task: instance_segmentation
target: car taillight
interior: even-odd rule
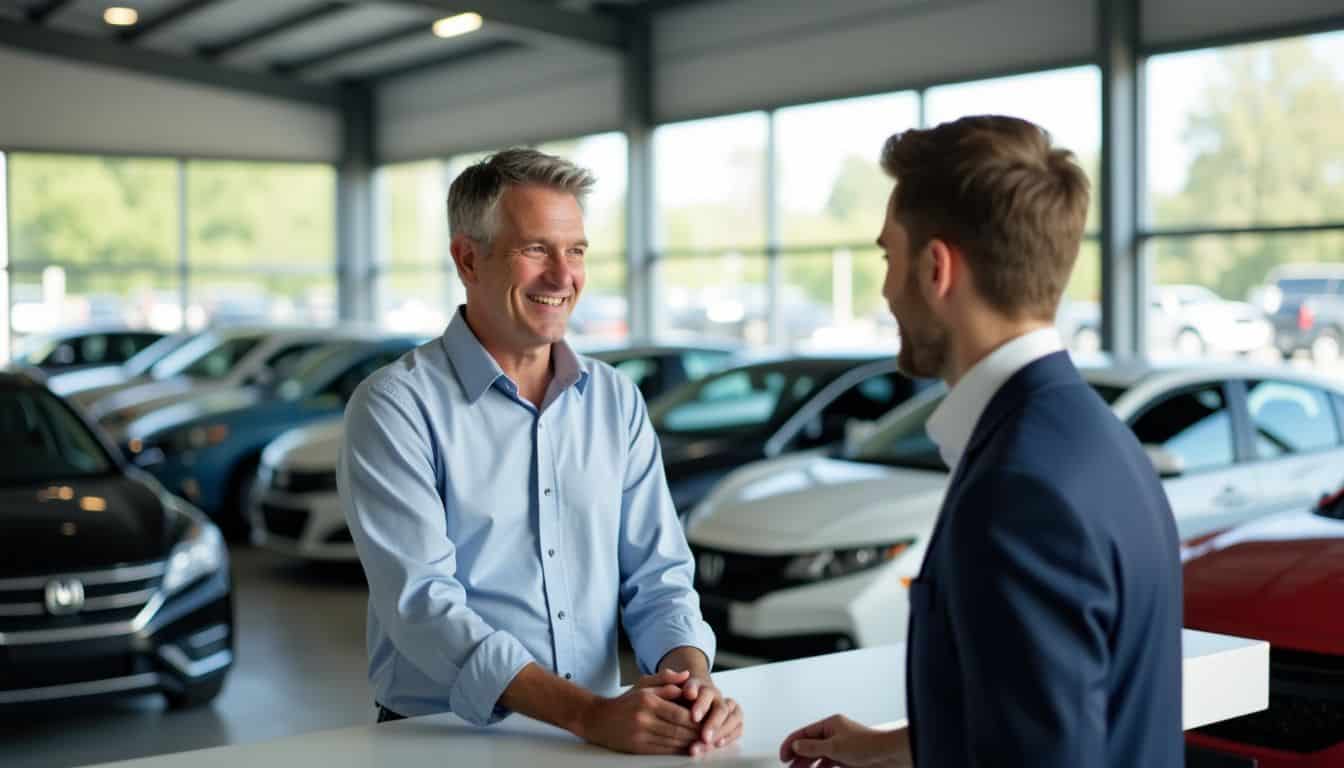
[[[1299,308],[1297,322],[1299,330],[1306,331],[1310,330],[1314,324],[1314,314],[1309,306],[1304,302]]]

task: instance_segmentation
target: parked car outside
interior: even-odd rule
[[[21,342],[12,362],[18,365],[36,368],[47,374],[106,366],[118,366],[163,337],[164,333],[150,330],[115,327],[73,329],[54,333],[27,337]]]
[[[1262,768],[1323,768],[1344,765],[1344,611],[1344,488],[1315,504],[1248,523],[1190,548],[1184,568],[1185,627],[1265,640],[1270,643],[1269,709],[1188,732],[1187,744],[1218,756],[1236,757]]]
[[[1299,351],[1307,351],[1317,365],[1334,365],[1341,360],[1341,344],[1344,340],[1344,264],[1289,264],[1273,269],[1267,277],[1267,285],[1258,292],[1265,309],[1271,316],[1275,331],[1275,345],[1285,358],[1290,358]]]
[[[665,470],[674,505],[683,519],[722,477],[735,468],[756,460],[834,444],[844,438],[846,432],[870,424],[929,384],[908,379],[898,371],[894,355],[800,356],[755,363],[724,370],[675,390],[650,404],[650,420],[660,440]]]
[[[233,661],[234,624],[228,555],[219,531],[202,513],[123,460],[80,414],[37,382],[21,374],[0,374],[0,555],[0,711],[77,698],[158,691],[176,708],[203,704],[214,698],[223,686]]]
[[[308,352],[322,345],[359,332],[321,328],[246,328],[238,327],[210,332],[188,344],[152,368],[152,381],[127,388],[101,398],[88,407],[90,415],[119,443],[124,442],[127,425],[144,415],[194,396],[272,382],[285,375],[287,369]]]
[[[101,366],[82,370],[55,373],[47,377],[47,385],[55,394],[77,403],[89,403],[123,385],[134,380],[145,381],[154,365],[196,337],[196,333],[178,333],[166,335],[138,352],[120,365]]]
[[[919,395],[884,419],[868,440],[850,445],[839,455],[816,452],[749,465],[727,476],[692,514],[688,538],[697,559],[696,581],[704,611],[719,637],[719,659],[727,663],[794,657],[900,641],[906,634],[908,582],[918,574],[948,482],[947,470],[924,425],[942,397],[942,388]],[[1307,373],[1235,363],[1166,365],[1115,365],[1083,368],[1085,378],[1143,443],[1161,476],[1183,540],[1306,503],[1336,483],[1344,466],[1344,386]],[[1060,457],[1062,473],[1069,457]]]
[[[292,427],[324,420],[342,413],[349,397],[365,377],[411,350],[420,341],[416,337],[371,337],[331,341],[298,360],[288,378],[273,384],[213,392],[143,416],[127,425],[124,451],[165,485],[199,506],[230,535],[240,535],[245,531],[244,504],[250,498],[261,453],[268,443]]]
[[[1147,337],[1150,355],[1174,354],[1186,358],[1246,356],[1273,346],[1274,329],[1264,311],[1255,304],[1226,300],[1205,286],[1182,284],[1154,286],[1151,291],[1147,321]],[[1057,324],[1071,351],[1082,354],[1100,352],[1100,310],[1095,302],[1066,302],[1061,305]]]

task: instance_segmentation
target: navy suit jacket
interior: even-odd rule
[[[1181,570],[1175,524],[1160,482],[1137,440],[1078,373],[1062,351],[1028,364],[1001,387],[981,416],[952,481],[919,577],[912,584],[907,666],[907,702],[916,764],[922,768],[1009,766],[1076,768],[1091,766],[1166,768],[1184,765],[1182,726]]]

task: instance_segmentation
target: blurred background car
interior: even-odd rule
[[[929,384],[908,379],[898,371],[895,356],[870,354],[849,356],[799,356],[749,364],[722,371],[668,393],[650,405],[650,420],[660,439],[665,470],[674,505],[683,519],[724,475],[745,463],[786,453],[824,447],[842,440],[848,430],[873,422]]]
[[[635,345],[583,351],[585,355],[605,362],[635,381],[646,402],[651,402],[666,393],[691,381],[695,381],[729,366],[742,359],[741,347],[729,344],[714,345],[704,344],[674,344],[670,345]]]
[[[697,561],[696,580],[706,618],[716,629],[723,664],[790,658],[894,642],[903,639],[907,621],[906,588],[919,570],[948,482],[947,468],[924,426],[944,394],[941,386],[892,412],[865,441],[853,441],[836,455],[812,453],[751,464],[727,476],[691,514],[688,538]],[[1162,478],[1182,539],[1190,539],[1309,502],[1334,485],[1344,466],[1344,386],[1314,375],[1226,362],[1218,365],[1118,365],[1083,368],[1084,377],[1142,443]]]
[[[1254,760],[1262,768],[1323,768],[1344,765],[1344,611],[1344,492],[1343,487],[1317,503],[1239,526],[1188,549],[1184,569],[1184,624],[1191,628],[1269,641],[1270,645],[1269,709],[1200,728],[1187,734],[1187,743],[1218,755]]]
[[[1267,284],[1257,292],[1264,309],[1272,317],[1275,333],[1275,345],[1286,360],[1300,351],[1306,351],[1318,365],[1333,365],[1341,360],[1341,343],[1344,339],[1344,264],[1292,264],[1279,267],[1270,272],[1266,280]]]
[[[230,537],[242,536],[247,530],[244,505],[251,495],[261,454],[267,444],[290,428],[340,415],[358,384],[377,369],[393,361],[420,343],[419,337],[399,336],[391,337],[371,336],[330,341],[297,360],[288,377],[273,383],[216,391],[147,414],[127,425],[124,452],[167,487],[189,499],[217,521]]]
[[[1274,342],[1274,328],[1263,309],[1251,303],[1226,300],[1210,289],[1196,285],[1173,284],[1153,286],[1150,297],[1147,333],[1151,355],[1174,355],[1185,358],[1246,356],[1263,349],[1270,349]],[[1057,326],[1072,352],[1091,355],[1101,350],[1100,309],[1096,303],[1064,301],[1057,315]]]
[[[193,396],[247,386],[269,384],[284,376],[288,368],[310,350],[355,331],[338,329],[255,327],[241,326],[204,333],[150,368],[150,381],[126,385],[87,406],[90,414],[119,444],[124,442],[126,425],[142,416]],[[81,401],[82,394],[73,397]]]
[[[84,328],[24,337],[11,361],[17,365],[34,367],[48,374],[106,366],[118,366],[163,337],[163,333],[151,330],[116,327]]]
[[[218,529],[197,510],[124,461],[79,414],[37,382],[21,374],[0,374],[0,499],[4,534],[0,538],[0,708],[26,708],[38,703],[113,694],[161,691],[173,708],[205,704],[220,692],[233,661],[233,608],[228,556]]]
[[[130,381],[145,380],[154,365],[196,337],[195,333],[179,333],[166,335],[141,350],[121,364],[101,366],[86,369],[54,373],[47,377],[47,386],[56,394],[76,403],[90,403]]]

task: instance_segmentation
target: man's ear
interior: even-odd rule
[[[479,280],[477,269],[479,260],[485,256],[476,240],[466,235],[460,234],[453,237],[450,244],[450,250],[457,272],[464,284],[469,285],[475,285]]]
[[[929,300],[946,300],[951,294],[957,282],[964,279],[964,262],[958,249],[941,238],[931,238],[919,255],[921,260],[920,268],[918,273],[921,284],[920,289]]]

